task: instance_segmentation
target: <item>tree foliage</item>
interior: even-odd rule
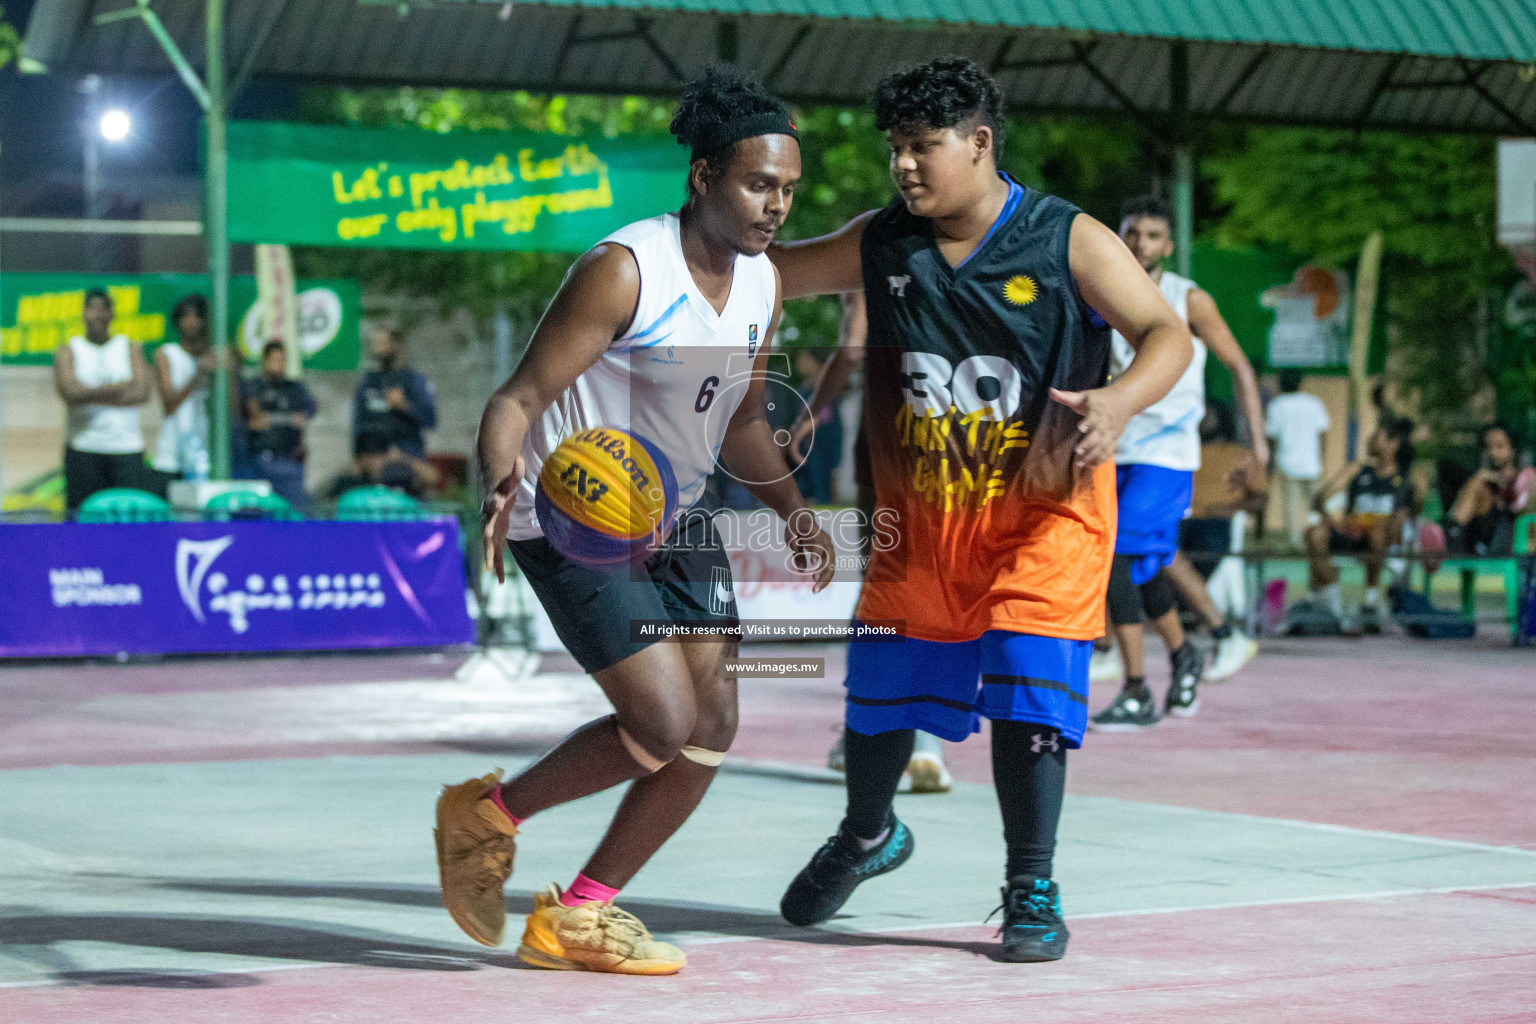
[[[1486,361],[1490,299],[1509,285],[1514,275],[1510,257],[1496,242],[1496,189],[1494,139],[1471,136],[1422,136],[1295,129],[1251,129],[1223,152],[1202,162],[1222,208],[1211,233],[1221,243],[1275,245],[1328,266],[1351,266],[1371,230],[1384,232],[1382,313],[1388,318],[1394,382],[1417,395],[1420,413],[1444,428],[1466,414],[1470,398],[1500,373]]]
[[[0,5],[0,69],[4,68],[19,54],[20,44],[20,37],[15,27],[8,23],[5,19],[4,7]]]

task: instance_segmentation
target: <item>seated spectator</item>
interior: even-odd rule
[[[336,477],[326,495],[334,499],[357,487],[384,486],[397,490],[420,500],[438,481],[437,471],[424,460],[414,457],[392,445],[388,437],[381,432],[371,431],[357,436],[354,441],[354,471]]]
[[[1409,474],[1414,457],[1411,421],[1394,419],[1378,427],[1369,440],[1367,461],[1352,464],[1320,488],[1313,504],[1322,521],[1307,528],[1305,539],[1309,560],[1309,577],[1313,600],[1326,605],[1335,616],[1343,618],[1337,568],[1332,564],[1331,555],[1359,555],[1366,569],[1366,588],[1360,614],[1360,628],[1366,633],[1380,633],[1381,574],[1389,549],[1402,538],[1404,523],[1415,514],[1418,502]],[[1335,511],[1329,499],[1343,492],[1342,508]]]
[[[1496,423],[1483,431],[1483,451],[1480,469],[1462,486],[1445,521],[1447,547],[1452,554],[1504,556],[1513,553],[1513,524],[1522,515],[1536,511],[1536,468],[1521,468],[1508,429]]]
[[[302,512],[307,511],[308,499],[304,489],[304,430],[318,410],[313,395],[303,383],[286,377],[286,347],[282,341],[274,340],[267,343],[262,352],[261,373],[254,381],[244,384],[242,407],[248,429],[248,449],[253,469],[258,477],[268,480],[276,493]]]
[[[368,346],[376,367],[364,375],[355,392],[352,429],[354,439],[370,432],[382,433],[398,450],[419,459],[426,455],[423,431],[436,427],[435,387],[419,372],[404,365],[403,339],[398,328],[386,325],[374,328]]]

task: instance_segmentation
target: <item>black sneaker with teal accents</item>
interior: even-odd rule
[[[1059,886],[1049,879],[1034,877],[1014,877],[1002,891],[1002,905],[992,912],[1003,911],[1004,919],[999,931],[1002,941],[1001,960],[1027,963],[1059,960],[1064,957],[1069,937],[1061,912]]]
[[[823,845],[791,883],[781,900],[781,914],[791,925],[808,926],[825,922],[838,912],[861,882],[897,869],[910,858],[914,848],[914,839],[909,829],[892,814],[884,841],[865,851],[859,839],[842,828]]]
[[[1155,725],[1160,719],[1154,696],[1144,683],[1123,688],[1110,705],[1089,719],[1088,729],[1100,732],[1132,732]]]

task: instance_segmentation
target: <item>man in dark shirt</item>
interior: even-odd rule
[[[364,375],[355,392],[352,432],[354,439],[366,433],[382,433],[401,451],[418,458],[425,456],[423,431],[436,427],[435,388],[420,372],[403,365],[403,338],[397,328],[388,325],[375,328],[370,337],[370,354],[376,366]]]
[[[302,382],[286,378],[286,348],[282,341],[273,340],[263,348],[260,376],[244,386],[242,404],[248,427],[248,450],[257,474],[271,482],[274,491],[301,511],[308,507],[308,499],[303,487],[304,429],[317,412],[316,402],[309,390]]]
[[[354,470],[338,476],[329,488],[328,497],[335,499],[355,488],[381,486],[397,490],[417,499],[425,498],[428,488],[438,483],[437,474],[430,464],[400,451],[384,434],[372,431],[359,434],[354,440]]]

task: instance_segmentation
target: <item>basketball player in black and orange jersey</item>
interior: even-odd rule
[[[1002,955],[1017,962],[1059,959],[1068,941],[1051,866],[1065,777],[1065,750],[1079,745],[1086,725],[1087,671],[1092,639],[1100,635],[1117,515],[1112,454],[1128,419],[1166,394],[1187,367],[1193,351],[1188,330],[1115,233],[1060,199],[1026,189],[998,171],[1004,107],[997,84],[969,60],[948,57],[887,77],[875,94],[876,124],[887,133],[899,199],[823,238],[771,248],[787,298],[863,289],[869,318],[864,422],[879,513],[895,512],[898,540],[874,549],[857,612],[859,620],[905,620],[905,641],[849,646],[846,716],[847,809],[843,824],[788,887],[780,910],[791,923],[810,925],[830,919],[863,880],[896,868],[911,854],[913,835],[892,813],[892,797],[909,760],[916,728],[959,742],[991,719],[993,768],[1008,849]],[[1113,326],[1139,353],[1124,373],[1106,386]]]
[[[685,207],[620,229],[577,261],[537,327],[522,362],[487,404],[479,435],[486,561],[500,577],[508,548],[571,654],[592,674],[617,713],[592,721],[505,783],[498,772],[446,788],[438,804],[436,837],[444,903],[457,923],[478,943],[498,945],[505,929],[504,884],[512,869],[518,830],[535,813],[633,780],[605,836],[568,889],[552,885],[537,894],[517,954],[525,962],[547,968],[647,975],[674,974],[686,961],[680,949],[654,939],[637,918],[613,905],[616,895],[698,806],[733,740],[737,719],[736,681],[720,671],[728,639],[683,643],[633,634],[632,622],[670,620],[728,627],[736,622],[728,561],[701,491],[717,457],[786,523],[786,543],[822,589],[835,569],[832,545],[805,504],[766,420],[765,363],[780,315],[777,274],[763,253],[788,213],[801,167],[797,132],[783,103],[728,68],[715,68],[687,86],[671,129],[692,151]],[[541,464],[562,440],[584,428],[615,426],[647,438],[666,455],[678,479],[680,512],[662,546],[640,566],[590,567],[567,558],[542,535],[533,495]],[[721,388],[733,361],[755,369],[745,387]]]

